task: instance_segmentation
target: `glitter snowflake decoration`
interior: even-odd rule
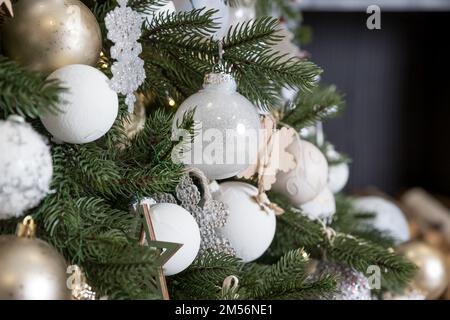
[[[192,214],[199,226],[201,237],[200,253],[204,253],[207,251],[212,251],[218,253],[226,253],[235,256],[235,251],[228,240],[217,233],[217,229],[222,227],[226,224],[229,213],[224,203],[213,199],[207,200],[201,206],[202,198],[201,193],[189,175],[185,175],[176,187],[176,198],[169,194],[164,194],[154,197],[157,202],[173,203],[177,204],[177,198],[181,206]]]
[[[143,19],[141,15],[127,6],[127,0],[118,0],[119,6],[107,14],[105,18],[105,24],[108,31],[107,36],[114,44],[111,49],[111,57],[117,61],[112,64],[111,70],[113,75],[110,85],[113,90],[126,96],[125,101],[131,114],[134,110],[134,104],[136,100],[134,93],[145,79],[144,61],[139,56],[142,51],[142,46],[138,41],[141,35],[141,30]]]

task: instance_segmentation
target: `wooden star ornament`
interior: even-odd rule
[[[3,3],[9,12],[12,18],[14,16],[12,6],[11,0],[0,0],[0,6],[1,7],[2,7]]]
[[[158,271],[158,278],[156,283],[161,292],[161,295],[164,300],[169,300],[169,295],[166,281],[163,269],[164,264],[182,247],[182,244],[162,241],[157,241],[154,230],[150,212],[151,209],[149,203],[142,202],[134,208],[136,212],[142,220],[141,231],[139,244],[158,249],[159,253],[154,262],[159,266]]]

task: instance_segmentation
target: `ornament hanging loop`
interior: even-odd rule
[[[224,52],[223,47],[223,42],[219,40],[218,41],[217,43],[218,47],[218,58],[217,62],[213,67],[212,73],[226,73],[225,66],[223,60],[223,56]]]
[[[36,225],[32,217],[29,215],[24,218],[22,222],[17,225],[16,234],[18,237],[29,238],[34,238],[36,233]]]

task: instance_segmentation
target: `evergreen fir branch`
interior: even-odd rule
[[[172,297],[176,299],[215,299],[219,298],[220,292],[224,279],[231,275],[235,275],[239,277],[239,269],[241,264],[238,259],[224,254],[216,254],[208,251],[207,253],[199,257],[188,269],[177,275],[169,279],[169,284]]]
[[[365,274],[369,266],[374,265],[379,267],[382,272],[382,288],[389,290],[398,290],[405,286],[414,275],[416,269],[414,265],[401,256],[395,254],[390,247],[386,248],[366,240],[350,235],[338,232],[336,236],[332,239],[328,239],[323,226],[290,209],[288,202],[283,202],[283,197],[275,194],[271,192],[271,199],[280,205],[285,209],[285,213],[279,217],[277,232],[274,240],[265,257],[265,261],[272,261],[278,257],[282,256],[283,252],[297,248],[302,247],[315,258],[322,259],[325,255],[327,259],[345,264]]]
[[[56,80],[47,80],[38,73],[29,71],[18,65],[6,57],[0,56],[0,118],[4,118],[8,115],[13,114],[17,114],[25,117],[36,118],[47,112],[55,113],[59,111],[57,106],[59,101],[59,94],[63,89]]]
[[[165,12],[155,16],[153,20],[147,25],[145,27],[142,34],[142,39],[145,41],[155,41],[163,36],[184,34],[208,36],[218,29],[217,23],[212,19],[217,10],[206,10],[202,8],[186,12],[172,13]]]
[[[295,101],[295,108],[285,113],[282,120],[285,123],[293,127],[298,131],[307,126],[312,125],[317,121],[337,116],[343,111],[345,105],[343,99],[343,95],[339,92],[337,90],[335,86],[329,86],[327,87],[319,86],[308,92],[299,94]]]

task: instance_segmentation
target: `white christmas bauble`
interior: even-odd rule
[[[255,7],[255,1],[251,0],[246,2],[248,2],[249,3],[244,3],[241,5],[236,6],[238,7],[230,7],[229,10],[230,21],[229,22],[230,26],[235,26],[239,24],[245,23],[251,20],[254,20],[256,16]]]
[[[298,207],[307,202],[315,198],[327,186],[328,170],[328,166],[326,158],[318,148],[310,142],[303,140],[296,139],[288,146],[287,151],[294,155],[297,164],[296,168],[290,171],[286,172],[279,171],[276,177],[276,181],[271,189],[286,196],[290,200],[292,205]]]
[[[168,14],[175,13],[176,11],[174,3],[172,1],[168,1],[165,5],[161,6],[151,5],[149,9],[145,12],[141,12],[140,14],[146,21],[146,23],[150,24],[154,17],[163,14],[167,15]]]
[[[6,121],[0,120],[0,219],[6,219],[20,216],[25,211],[38,205],[41,200],[49,193],[49,187],[53,174],[52,160],[49,147],[43,137],[36,132],[30,125],[24,122],[23,118],[16,116],[10,116]]]
[[[355,209],[364,212],[370,212],[375,214],[374,219],[369,224],[376,229],[388,233],[394,239],[397,244],[408,241],[410,238],[408,223],[402,211],[394,204],[380,197],[372,196],[367,196],[365,197],[361,197],[354,200],[353,205]]]
[[[245,262],[250,262],[260,257],[269,247],[274,237],[276,226],[276,219],[274,213],[263,210],[254,198],[258,193],[257,188],[246,183],[238,182],[225,182],[220,184],[218,192],[213,195],[215,199],[224,203],[228,206],[229,214],[226,225],[218,230],[219,233],[229,240],[236,253],[237,257],[241,259]]]
[[[229,25],[229,9],[223,0],[173,0],[175,7],[178,12],[189,11],[194,9],[198,9],[205,8],[207,11],[212,9],[217,11],[212,17],[219,26],[219,28],[213,35],[215,39],[220,39],[226,35],[228,31]]]
[[[329,189],[334,193],[338,193],[339,192],[344,188],[347,183],[349,176],[349,168],[348,164],[344,162],[336,165],[330,165],[329,167],[328,184]]]
[[[56,114],[50,113],[41,116],[41,120],[46,129],[53,135],[55,139],[64,142],[78,144],[89,143],[103,136],[112,126],[118,114],[118,98],[116,92],[110,88],[108,78],[101,72],[95,68],[85,65],[76,64],[66,66],[56,70],[47,79],[58,79],[67,90],[60,94],[60,102],[58,107],[62,112]]]
[[[161,241],[179,243],[183,245],[167,262],[163,267],[166,276],[174,275],[184,270],[189,267],[197,256],[200,246],[200,230],[193,216],[185,209],[175,204],[167,203],[160,203],[151,206],[151,216],[156,240]]]
[[[336,211],[336,206],[335,199],[333,194],[329,188],[325,187],[316,197],[309,201],[301,205],[302,213],[312,220],[315,220],[319,219],[325,221],[330,221],[332,217]]]
[[[260,123],[256,107],[248,100],[236,91],[236,83],[232,76],[227,74],[210,74],[205,77],[203,89],[186,99],[179,107],[174,117],[172,130],[175,140],[183,133],[178,130],[177,124],[181,123],[185,114],[195,109],[194,118],[196,122],[196,133],[192,143],[187,151],[183,153],[183,157],[180,161],[189,166],[198,168],[211,180],[216,180],[229,178],[244,170],[251,164],[255,163],[258,150],[258,138]]]

